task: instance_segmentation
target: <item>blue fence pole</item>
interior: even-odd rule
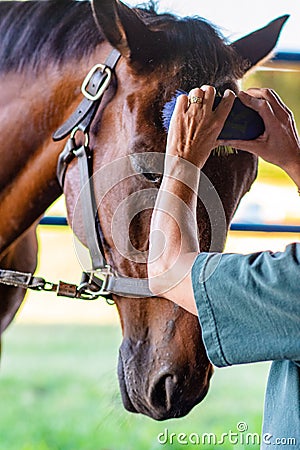
[[[300,226],[286,225],[279,225],[257,224],[232,223],[230,229],[231,231],[252,232],[262,232],[285,233],[300,233]],[[40,225],[63,226],[68,226],[67,221],[65,217],[47,216],[40,220]]]
[[[68,225],[67,221],[65,217],[51,216],[46,216],[42,218],[40,222],[40,225],[44,225],[61,226],[66,226]]]
[[[280,233],[299,233],[300,235],[300,226],[286,225],[280,225],[258,224],[254,224],[236,223],[232,223],[230,229],[232,231],[253,232],[257,232]]]
[[[279,51],[273,56],[272,61],[288,63],[291,62],[296,63],[300,63],[300,53],[298,52],[289,52]]]

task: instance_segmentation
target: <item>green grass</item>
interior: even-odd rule
[[[119,392],[116,373],[117,353],[121,337],[118,327],[35,325],[13,325],[5,335],[4,340],[0,381],[0,450],[139,450],[213,448],[209,446],[183,445],[178,444],[160,445],[157,440],[157,435],[168,428],[169,432],[196,433],[212,432],[219,436],[230,429],[236,432],[236,424],[241,421],[247,422],[249,432],[260,432],[260,427],[267,365],[262,364],[218,370],[214,376],[210,393],[202,404],[198,406],[185,418],[163,422],[156,422],[146,417],[128,413],[123,408]],[[223,449],[258,449],[258,446],[223,445],[212,447]]]

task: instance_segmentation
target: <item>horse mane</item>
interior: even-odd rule
[[[51,62],[61,63],[71,59],[79,59],[90,53],[105,39],[94,22],[90,1],[58,0],[30,1],[0,1],[0,72],[5,73],[12,70],[21,71],[28,68],[36,71],[44,67]],[[240,62],[232,49],[226,43],[216,28],[204,19],[198,17],[188,18],[179,18],[171,14],[157,14],[157,1],[151,0],[147,3],[136,7],[135,11],[149,28],[165,32],[168,50],[164,56],[164,61],[174,62],[174,57],[182,73],[183,81],[182,88],[186,90],[197,85],[202,81],[206,83],[224,83],[227,79],[238,78],[242,74]]]
[[[104,39],[94,21],[89,1],[59,0],[47,0],[39,1],[0,1],[0,34],[1,38],[0,51],[0,72],[7,72],[11,70],[21,71],[25,68],[37,69],[46,65],[51,61],[63,62],[71,58],[80,58],[89,53]]]

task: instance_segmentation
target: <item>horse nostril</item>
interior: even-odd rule
[[[174,407],[172,400],[176,386],[176,377],[170,374],[166,374],[161,376],[157,381],[153,383],[150,393],[150,399],[152,406],[158,409],[164,409],[165,411],[169,411]]]

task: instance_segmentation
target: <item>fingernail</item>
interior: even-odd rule
[[[229,95],[234,94],[235,97],[236,95],[232,90],[228,89],[226,89],[223,95],[223,97],[226,97],[224,98],[231,96]]]
[[[214,88],[215,90],[214,86],[208,85],[202,85],[200,89],[204,91],[209,90],[207,89]]]

